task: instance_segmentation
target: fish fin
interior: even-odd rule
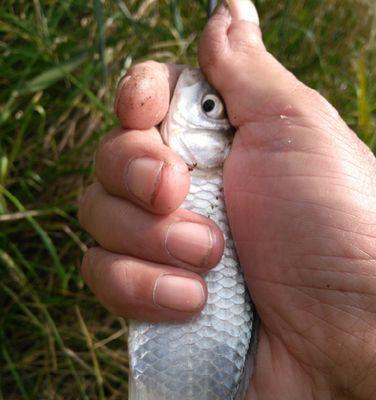
[[[128,388],[128,400],[141,400],[140,396],[139,395],[139,391],[136,390],[135,385],[136,387],[134,378],[132,374],[132,370],[130,367],[129,371]]]
[[[247,357],[242,376],[237,391],[235,395],[234,400],[243,400],[245,399],[250,380],[253,374],[255,366],[255,360],[259,337],[259,332],[260,320],[255,310],[253,310],[254,316],[252,327],[251,341],[249,347]]]
[[[128,400],[151,400],[151,399],[155,400],[153,396],[152,398],[150,395],[142,385],[137,382],[132,373],[132,368],[129,369],[128,386]]]

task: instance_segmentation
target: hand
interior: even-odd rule
[[[89,250],[84,258],[81,271],[84,279],[101,302],[114,313],[131,318],[151,321],[174,320],[184,320],[190,318],[203,308],[206,298],[206,285],[200,274],[219,263],[223,250],[223,236],[218,227],[208,218],[178,209],[188,192],[190,180],[188,168],[182,160],[163,144],[158,130],[154,127],[164,118],[169,106],[169,100],[182,67],[148,62],[132,68],[119,86],[115,106],[122,125],[130,129],[117,128],[103,139],[96,154],[96,174],[99,182],[90,186],[82,198],[79,213],[80,223],[91,234],[101,246]]]
[[[248,284],[262,322],[255,372],[249,388],[248,399],[371,399],[376,390],[374,378],[376,343],[376,321],[374,300],[376,292],[376,161],[371,152],[343,122],[336,111],[316,92],[306,87],[280,65],[264,48],[254,9],[247,0],[228,0],[229,8],[222,6],[210,20],[201,38],[199,60],[204,73],[224,98],[231,122],[237,129],[231,153],[225,165],[225,193],[231,227]],[[80,221],[102,246],[89,251],[81,268],[84,279],[107,308],[123,316],[154,321],[186,318],[200,310],[205,300],[205,285],[199,274],[217,263],[223,248],[221,233],[211,221],[183,210],[177,210],[188,190],[189,176],[182,161],[162,144],[155,126],[163,119],[180,67],[148,63],[133,68],[119,87],[116,107],[122,126],[132,130],[119,129],[105,138],[98,151],[96,163],[98,182],[89,189],[81,204]],[[204,245],[208,227],[213,239],[212,249]],[[153,163],[144,156],[164,163]],[[206,253],[210,255],[203,265]]]

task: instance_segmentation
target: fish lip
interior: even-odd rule
[[[230,153],[233,140],[232,130],[204,129],[196,128],[192,129],[188,128],[177,129],[177,132],[172,134],[180,145],[184,152],[188,156],[187,160],[184,156],[183,158],[189,167],[193,167],[192,170],[196,170],[196,169],[204,171],[210,171],[222,168],[224,162]],[[222,135],[225,142],[224,146],[219,143],[214,143],[210,156],[207,156],[202,159],[202,152],[196,154],[186,142],[184,138],[190,135],[205,136]],[[217,158],[223,159],[219,162],[213,161]]]

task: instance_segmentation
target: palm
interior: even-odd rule
[[[326,127],[301,128],[294,118],[282,118],[271,124],[257,123],[243,127],[237,132],[232,152],[225,166],[225,193],[230,222],[242,266],[254,301],[262,322],[257,361],[260,373],[255,375],[252,390],[260,389],[263,394],[262,398],[274,398],[273,393],[281,395],[284,390],[294,390],[295,396],[282,398],[306,398],[303,394],[307,390],[304,371],[317,369],[334,371],[338,366],[331,361],[336,357],[343,358],[338,345],[348,341],[348,329],[359,323],[361,312],[349,314],[354,295],[358,296],[357,303],[361,310],[370,306],[368,297],[361,298],[356,293],[362,278],[349,270],[351,262],[362,254],[361,236],[355,234],[352,228],[357,222],[358,233],[366,233],[360,222],[365,219],[363,210],[365,194],[355,190],[359,178],[365,179],[360,157],[359,169],[352,168],[351,175],[346,170],[348,150],[353,136],[344,128],[341,147],[334,147],[327,133],[332,128],[329,114]],[[273,143],[272,139],[275,131],[285,135],[285,140]],[[354,277],[351,281],[344,281],[344,275],[350,273]],[[376,293],[376,283],[371,289]]]

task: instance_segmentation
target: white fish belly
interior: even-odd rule
[[[192,172],[190,192],[182,207],[212,218],[221,227],[225,237],[225,251],[220,263],[204,277],[208,288],[208,303],[199,316],[185,323],[153,324],[130,321],[129,349],[131,373],[130,382],[130,400],[233,400],[236,396],[244,371],[251,338],[253,321],[253,310],[237,258],[226,215],[222,186],[222,175],[208,178],[197,176]]]

